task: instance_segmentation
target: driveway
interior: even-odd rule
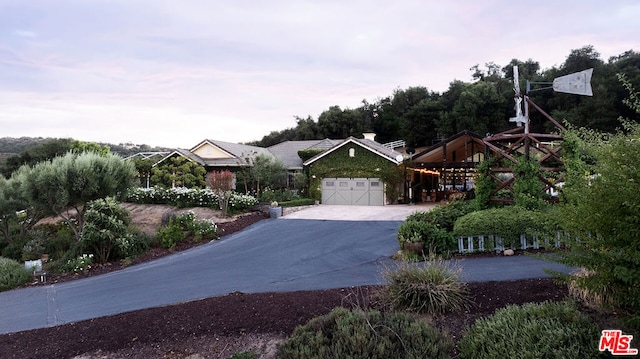
[[[108,315],[228,294],[237,291],[246,293],[309,290],[381,284],[381,270],[394,265],[390,257],[398,248],[396,237],[397,229],[404,217],[420,208],[416,206],[394,206],[357,208],[342,206],[318,206],[274,220],[264,220],[224,239],[120,271],[76,281],[0,293],[0,334],[30,329],[53,326]],[[462,260],[463,276],[468,281],[503,280],[545,277],[544,267],[564,271],[564,266],[519,256]]]

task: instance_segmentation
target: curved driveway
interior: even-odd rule
[[[357,207],[335,206],[318,206],[290,214],[277,220],[265,220],[223,239],[150,262],[130,267],[120,271],[70,282],[16,290],[0,293],[0,334],[56,325],[146,308],[161,306],[240,291],[245,293],[308,290],[381,284],[380,270],[392,265],[390,257],[398,248],[396,237],[397,229],[406,216],[414,211],[428,209],[415,206]],[[544,268],[566,270],[563,266],[522,256],[477,259],[466,259],[459,261],[463,269],[463,277],[469,281],[500,280],[545,277]]]

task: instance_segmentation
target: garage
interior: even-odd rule
[[[384,188],[383,184],[379,178],[322,178],[322,203],[333,205],[351,205],[374,206],[380,206],[384,205]]]

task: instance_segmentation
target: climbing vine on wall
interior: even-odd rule
[[[321,182],[322,178],[332,177],[359,178],[380,178],[385,184],[385,193],[389,199],[396,199],[398,196],[398,185],[402,182],[403,176],[401,168],[392,162],[366,149],[356,145],[352,146],[345,145],[328,154],[310,165],[309,169],[310,181],[310,196],[315,199],[321,199]],[[350,150],[353,150],[353,156],[351,156]]]

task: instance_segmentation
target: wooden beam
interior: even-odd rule
[[[566,131],[566,128],[559,123],[543,110],[536,104],[527,96],[525,96],[525,101],[531,105],[548,119],[557,127],[563,131]]]

